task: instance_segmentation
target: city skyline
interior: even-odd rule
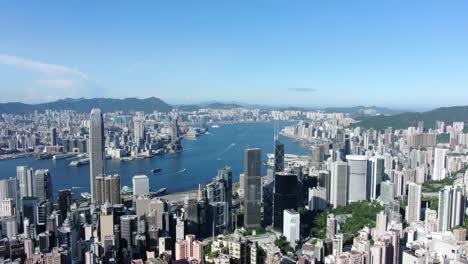
[[[2,101],[43,102],[68,97],[111,97],[115,98],[156,96],[173,104],[189,104],[215,100],[274,105],[324,106],[376,105],[405,109],[434,108],[439,106],[464,105],[463,98],[468,95],[466,72],[468,65],[465,55],[468,51],[468,20],[464,13],[467,3],[460,1],[449,4],[432,1],[404,3],[376,3],[366,1],[358,3],[318,3],[298,2],[287,6],[281,3],[184,3],[159,3],[136,5],[97,3],[90,7],[94,11],[89,13],[86,5],[58,3],[32,3],[27,10],[15,2],[3,3],[0,12],[0,29],[6,33],[0,43],[0,73],[2,77]]]

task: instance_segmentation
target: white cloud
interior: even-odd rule
[[[18,69],[32,72],[34,76],[31,83],[24,84],[19,87],[15,93],[14,99],[10,98],[12,100],[16,100],[28,102],[38,102],[49,101],[69,97],[94,97],[102,94],[103,90],[99,82],[90,78],[87,74],[76,68],[55,64],[47,63],[5,54],[0,54],[0,64],[18,68]]]
[[[4,54],[0,54],[0,63],[3,64],[17,67],[29,70],[46,75],[51,76],[67,76],[79,78],[85,80],[89,80],[88,75],[78,70],[78,69],[61,65],[53,64],[46,63],[18,57]]]

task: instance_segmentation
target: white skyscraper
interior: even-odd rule
[[[446,158],[448,151],[448,149],[439,148],[435,148],[433,172],[432,175],[432,180],[441,180],[445,178],[447,173],[446,166]]]
[[[464,189],[462,185],[458,185],[456,186],[445,186],[444,189],[439,192],[438,220],[438,231],[444,232],[449,230],[454,227],[459,225],[463,225],[465,212],[465,200]]]
[[[136,119],[134,122],[134,132],[133,130],[135,142],[138,146],[143,139],[144,139],[144,128],[143,121],[139,119]]]
[[[293,249],[296,245],[296,241],[300,239],[300,214],[295,211],[296,210],[290,209],[286,209],[288,210],[284,210],[283,227],[283,234],[286,239],[290,244]]]
[[[331,171],[330,190],[330,204],[335,208],[339,206],[345,206],[347,203],[347,193],[348,189],[347,187],[348,183],[347,178],[347,173],[348,167],[346,162],[338,161],[332,163]]]
[[[133,195],[137,196],[141,195],[145,195],[149,194],[149,180],[148,176],[144,175],[137,175],[132,178],[133,188]]]
[[[91,112],[90,118],[89,131],[89,146],[90,168],[90,187],[92,199],[92,202],[95,202],[97,193],[96,188],[96,177],[105,175],[105,156],[104,133],[104,126],[103,117],[101,113],[100,109],[94,108]]]
[[[310,211],[319,210],[325,209],[327,206],[326,189],[323,187],[317,187],[309,189],[309,202],[308,206]]]
[[[30,197],[34,196],[34,172],[32,168],[27,166],[18,166],[17,169],[17,179],[19,187],[19,194],[20,199],[24,197]]]
[[[376,225],[375,230],[376,234],[376,238],[378,238],[384,235],[387,229],[387,220],[388,222],[387,216],[384,211],[382,211],[378,213],[376,219]]]
[[[421,206],[421,192],[422,190],[421,185],[414,183],[409,183],[408,186],[408,204],[406,208],[405,218],[409,225],[410,224],[415,223],[420,221],[421,217],[420,218]]]
[[[367,192],[367,157],[358,155],[347,155],[346,158],[348,162],[348,202],[366,200]]]

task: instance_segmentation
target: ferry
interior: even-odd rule
[[[91,199],[91,194],[88,192],[84,192],[80,194],[82,198],[87,199]]]
[[[46,153],[40,153],[35,155],[36,160],[42,160],[52,158],[52,154]]]
[[[59,154],[55,155],[52,157],[54,161],[55,160],[65,159],[77,156],[77,153],[67,153],[63,154]]]
[[[219,125],[213,125],[210,127],[215,128],[219,128]]]
[[[158,196],[162,196],[167,194],[167,188],[162,188],[157,191],[153,193],[152,194],[152,195],[157,197]]]
[[[153,173],[157,173],[161,172],[162,169],[160,168],[154,168],[156,169],[152,169],[151,172]]]
[[[88,158],[84,158],[86,159],[73,160],[75,161],[70,162],[69,166],[73,166],[78,167],[84,165],[86,165],[90,163],[90,159]]]

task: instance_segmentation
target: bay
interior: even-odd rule
[[[170,192],[178,192],[196,190],[199,183],[208,183],[216,176],[217,170],[227,165],[231,166],[233,171],[233,180],[238,181],[240,175],[243,171],[243,152],[245,148],[257,147],[262,149],[262,161],[267,160],[267,153],[272,153],[274,149],[273,136],[273,122],[264,123],[223,124],[218,128],[210,128],[210,134],[203,135],[196,140],[182,140],[184,151],[178,154],[158,156],[148,159],[142,159],[124,162],[117,160],[106,160],[106,166],[107,174],[119,174],[121,178],[121,186],[132,186],[132,179],[133,175],[146,174],[150,179],[150,185],[152,192],[164,187]],[[55,197],[58,190],[74,187],[75,196],[82,192],[89,192],[89,165],[78,167],[69,166],[69,160],[37,160],[30,157],[18,159],[0,161],[0,178],[16,177],[16,166],[26,165],[38,169],[49,169],[52,176]],[[284,143],[286,153],[303,155],[309,153],[307,149],[302,147],[291,139],[280,136],[280,140]],[[162,172],[154,174],[150,172],[155,168],[161,168]],[[291,123],[280,122],[280,128]],[[263,174],[266,175],[266,169],[263,165]]]

